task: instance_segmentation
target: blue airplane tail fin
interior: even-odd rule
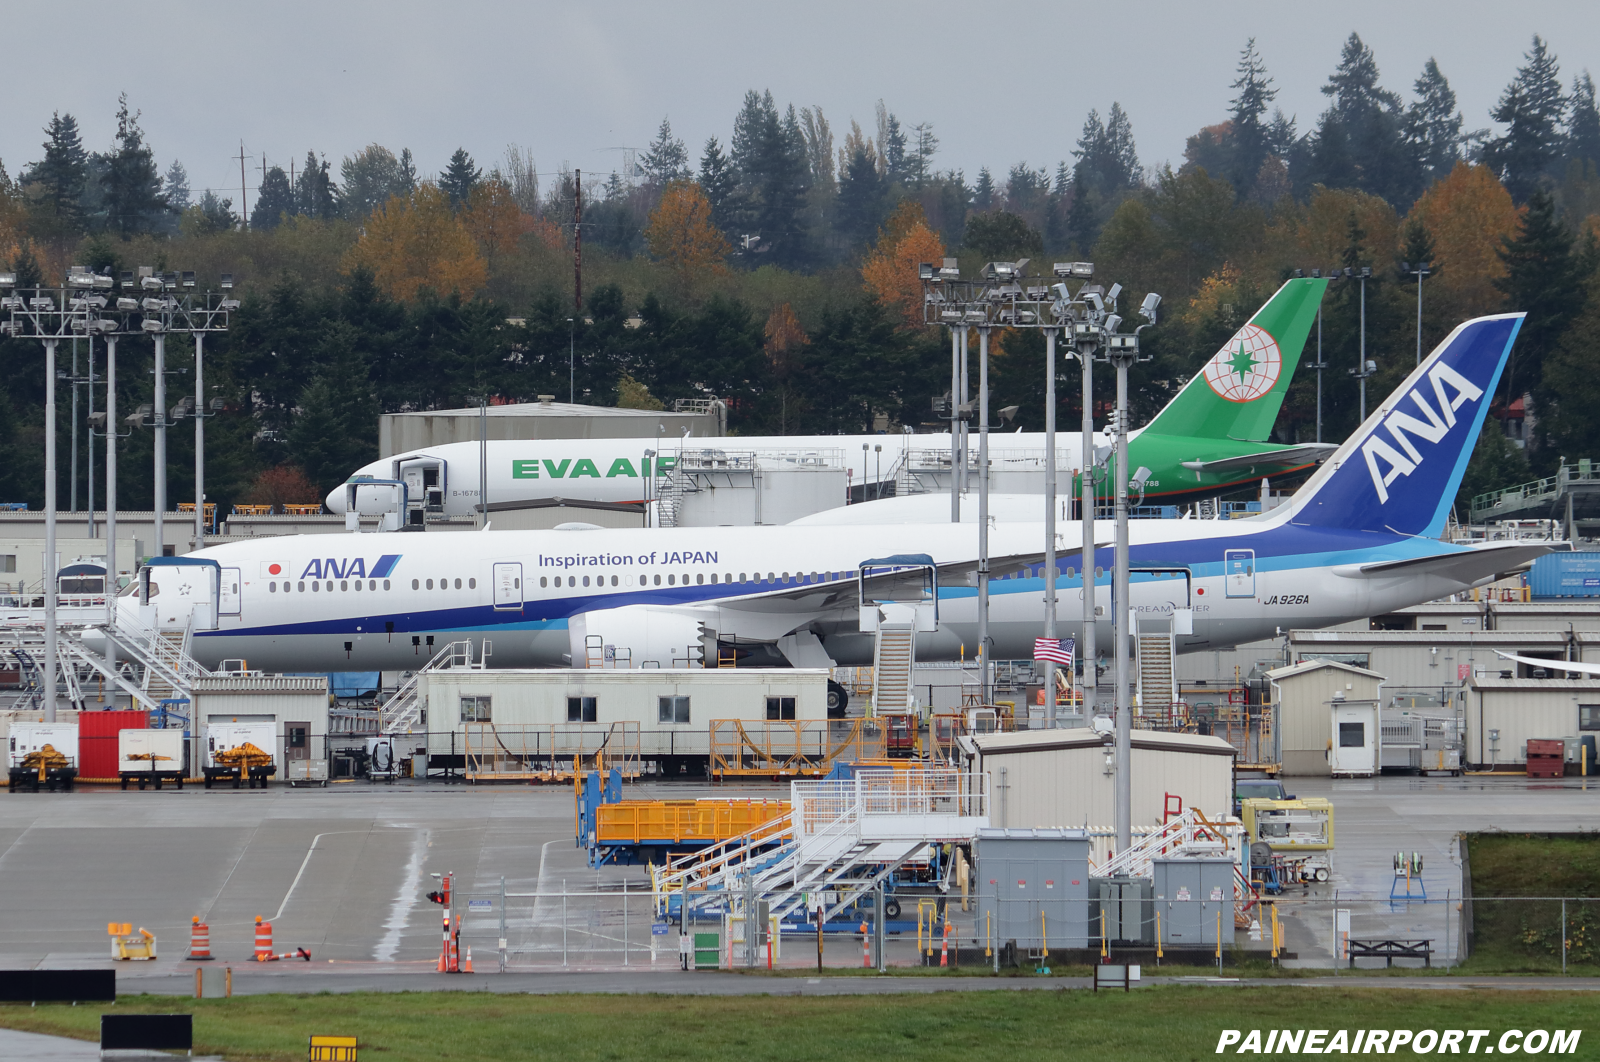
[[[1368,418],[1307,483],[1288,506],[1290,521],[1317,526],[1438,538],[1442,532],[1524,314],[1516,313],[1472,319],[1458,326]]]

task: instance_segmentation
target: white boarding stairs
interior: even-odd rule
[[[912,623],[886,623],[880,623],[875,634],[872,706],[874,715],[902,714],[911,710],[911,682],[914,659],[915,630]]]
[[[1152,710],[1162,713],[1168,712],[1176,699],[1174,684],[1174,636],[1169,632],[1138,632],[1137,637],[1137,682],[1138,705],[1142,711]]]
[[[485,640],[480,661],[474,663],[472,643],[468,639],[445,644],[427,663],[413,674],[380,709],[381,729],[385,735],[408,733],[420,726],[426,700],[421,688],[420,679],[423,674],[453,667],[484,668],[493,644]]]
[[[731,902],[752,895],[766,902],[771,916],[781,919],[796,912],[815,912],[821,904],[823,920],[856,902],[907,862],[944,843],[970,843],[988,823],[987,776],[943,767],[912,771],[862,770],[849,780],[801,781],[791,782],[790,840],[776,849],[758,853],[754,844],[727,851],[713,867],[689,868],[699,882],[698,888],[679,873],[687,906],[692,891],[705,900],[719,895]],[[673,870],[657,875],[657,896],[673,886]]]

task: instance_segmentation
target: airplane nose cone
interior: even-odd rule
[[[324,503],[331,513],[342,515],[346,510],[345,489],[341,486],[329,492]]]

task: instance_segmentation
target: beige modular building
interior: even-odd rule
[[[1532,739],[1565,739],[1575,750],[1577,738],[1600,735],[1600,679],[1555,679],[1501,678],[1497,675],[1472,677],[1466,687],[1467,757],[1472,764],[1491,769],[1525,764],[1527,743]],[[1576,757],[1569,751],[1569,762]]]
[[[1375,671],[1332,660],[1311,660],[1266,672],[1273,688],[1273,699],[1277,712],[1277,729],[1281,769],[1285,776],[1329,776],[1334,768],[1331,759],[1335,710],[1357,712],[1362,705],[1370,713],[1372,730],[1366,737],[1375,737],[1385,677]]]
[[[1109,828],[1114,825],[1111,735],[1087,728],[989,734],[973,739],[979,752],[977,769],[988,775],[992,823],[1001,828]],[[1161,825],[1165,812],[1197,808],[1210,817],[1228,816],[1232,811],[1234,748],[1218,737],[1136,730],[1131,737],[1131,819],[1134,829]],[[1094,840],[1095,858],[1104,857],[1102,838]]]
[[[327,675],[304,676],[227,674],[194,679],[195,719],[201,727],[216,724],[249,723],[273,723],[278,745],[272,750],[280,779],[287,776],[286,758],[325,760],[330,711]]]
[[[1333,660],[1383,674],[1389,689],[1426,689],[1454,692],[1470,674],[1496,674],[1506,671],[1529,678],[1528,667],[1502,658],[1497,651],[1559,660],[1582,645],[1581,635],[1569,634],[1564,628],[1539,631],[1500,631],[1452,630],[1291,631],[1289,637],[1290,665],[1315,660]]]

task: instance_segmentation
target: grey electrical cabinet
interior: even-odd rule
[[[1151,883],[1149,879],[1133,877],[1096,877],[1091,880],[1091,900],[1089,908],[1089,936],[1098,942],[1103,934],[1109,944],[1152,944],[1154,939],[1154,927]]]
[[[1088,942],[1089,875],[1088,870],[1089,838],[1084,830],[991,828],[980,830],[975,851],[978,901],[977,932],[996,950],[1013,941],[1019,952],[1034,952],[1048,948],[1083,948]]]
[[[1223,944],[1231,944],[1234,936],[1234,861],[1224,857],[1174,857],[1153,859],[1153,884],[1156,910],[1160,917],[1161,942],[1168,947],[1216,947],[1220,930]]]

